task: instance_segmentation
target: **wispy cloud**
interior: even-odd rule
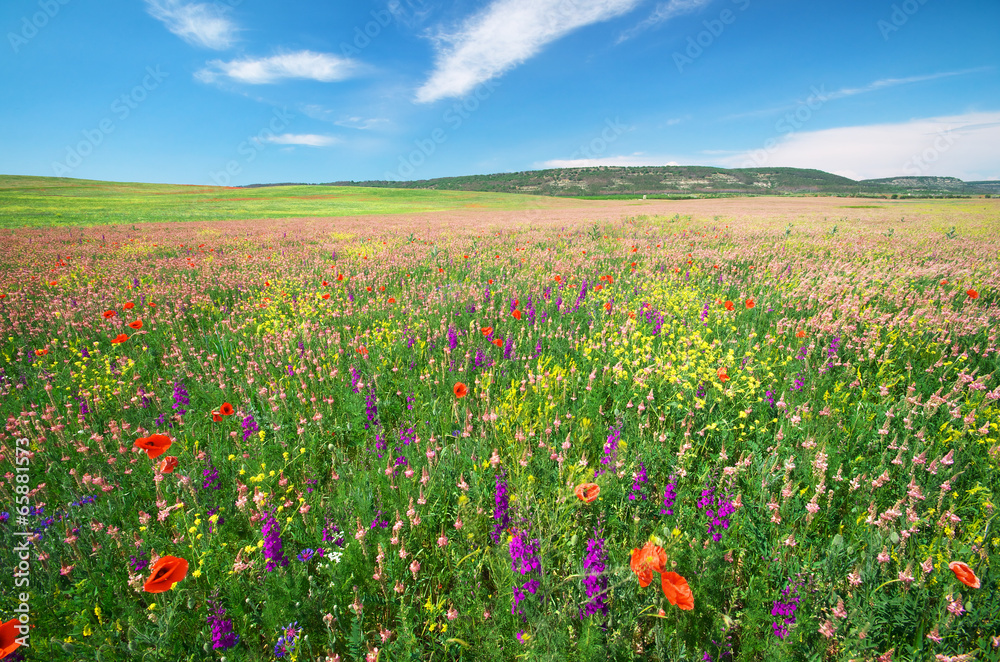
[[[171,32],[193,45],[216,50],[225,50],[235,43],[238,29],[226,16],[227,9],[219,3],[212,4],[202,3],[186,3],[179,0],[146,0],[147,11],[151,16],[164,23]]]
[[[664,23],[675,17],[693,12],[710,3],[713,0],[668,0],[657,5],[651,15],[630,29],[622,33],[616,43],[621,43],[630,39],[645,31]]]
[[[832,91],[827,91],[824,85],[813,86],[811,90],[811,98],[822,102],[870,93],[894,87],[946,78],[990,71],[994,67],[979,67],[975,68],[898,78],[883,78],[859,87],[845,87]],[[738,119],[742,118],[766,116],[796,108],[806,101],[801,100],[788,104],[729,115],[724,119]]]
[[[465,21],[455,33],[439,35],[435,40],[437,50],[435,68],[430,77],[417,91],[416,101],[431,102],[443,98],[461,96],[473,90],[476,86],[501,74],[533,57],[547,44],[579,28],[624,14],[637,6],[643,0],[494,0],[488,6]]]
[[[339,138],[332,136],[312,134],[287,134],[283,134],[265,137],[262,141],[270,143],[284,145],[297,145],[315,147],[327,147],[341,142]]]
[[[855,179],[880,178],[902,176],[954,176],[968,181],[1000,178],[1000,169],[996,157],[1000,150],[1000,110],[910,120],[906,122],[856,126],[790,134],[771,149],[746,151],[721,159],[723,165],[732,167],[777,166],[816,168]]]
[[[309,79],[324,82],[338,81],[348,78],[356,72],[357,66],[353,60],[330,54],[313,52],[307,50],[261,58],[246,58],[229,61],[214,60],[207,63],[208,67],[195,73],[196,78],[204,82],[216,82],[221,76],[240,83],[257,84],[266,84],[288,79]]]
[[[661,157],[633,154],[635,155],[625,155],[591,158],[569,159],[552,159],[535,165],[535,167],[548,168],[568,168],[610,166],[632,167],[639,166],[675,166],[680,164],[676,161]]]

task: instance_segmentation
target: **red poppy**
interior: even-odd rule
[[[559,283],[563,280],[562,279],[560,275],[556,275],[555,277],[554,275],[554,281],[558,283]]]
[[[978,292],[974,289],[970,289],[968,290],[967,291],[967,296],[971,299],[977,299],[980,297],[979,296]]]
[[[755,307],[755,303],[753,299],[747,299],[745,303],[745,305],[747,309],[751,309]]]
[[[731,311],[734,310],[735,306],[733,302],[729,300],[726,300],[723,305],[727,311]]]
[[[385,286],[380,286],[379,289],[380,292],[385,292],[386,289]]]
[[[693,610],[694,604],[692,592],[688,584],[687,580],[675,572],[663,572],[661,575],[661,587],[668,601],[683,610]]]
[[[494,282],[494,280],[492,279],[488,279],[488,284],[492,285]]]
[[[484,336],[488,336],[492,333],[493,329],[492,327],[486,326],[488,327],[483,327],[481,328],[481,332]]]
[[[216,411],[211,412],[213,422],[219,422],[223,420],[223,416],[218,412]]]
[[[598,284],[594,286],[595,291],[599,291],[603,289],[603,285],[602,284]]]
[[[719,379],[723,383],[729,379],[727,367],[723,366],[725,367],[718,368],[717,375]]]
[[[42,349],[36,349],[35,352],[34,352],[36,356],[40,357],[45,355],[49,353],[49,351],[46,347]]]
[[[179,464],[177,456],[169,456],[160,461],[158,467],[159,471],[164,474],[173,472]]]
[[[123,309],[128,310],[129,310],[133,309],[135,304],[130,301],[123,304]]]
[[[343,274],[338,273],[337,279],[338,281],[342,281],[344,277]]]
[[[515,319],[520,320],[522,316],[522,314],[520,310],[514,310],[511,314]]]
[[[129,324],[128,326],[133,329],[138,330],[142,328],[143,324],[141,320],[141,318],[130,323]]]
[[[155,308],[156,306],[157,305],[153,302],[149,302],[148,305],[151,308]]]
[[[980,580],[966,563],[958,562],[950,562],[949,567],[953,572],[958,580],[967,586],[977,589],[980,588]]]
[[[498,337],[499,338],[496,338],[491,342],[498,347],[503,347],[503,339]]]
[[[322,282],[322,286],[329,286],[329,285],[328,281],[324,280]]]
[[[468,393],[468,388],[464,383],[460,382],[456,382],[453,388],[453,391],[456,398],[460,398],[465,397]]]
[[[151,593],[160,593],[170,590],[174,584],[180,581],[186,576],[188,569],[188,561],[172,556],[163,556],[153,565],[151,574],[143,586],[144,591]]]
[[[235,410],[233,406],[229,402],[224,402],[219,409],[219,413],[224,416],[230,416],[234,414]]]
[[[116,314],[116,310],[108,310],[103,313],[103,318],[108,319],[113,318]]]
[[[612,306],[611,302],[606,302],[604,305],[605,310],[609,312],[612,310]]]
[[[330,294],[326,293],[325,293],[320,297],[324,300],[328,300],[330,298]]]
[[[586,503],[594,502],[600,493],[600,487],[594,483],[584,483],[576,487],[574,491],[575,496]]]
[[[803,330],[798,330],[796,334],[796,338],[805,338],[807,333]]]
[[[946,284],[947,286],[949,281],[947,279],[943,279],[940,281],[940,285],[945,286]]]
[[[139,438],[134,442],[134,446],[146,451],[149,459],[154,459],[165,453],[168,448],[172,445],[173,441],[170,437],[160,434],[154,434],[147,438]]]
[[[58,285],[58,282],[54,280],[52,281],[50,281],[49,284],[50,286],[54,287]]]
[[[111,344],[120,344],[125,342],[128,340],[128,336],[123,333],[117,336],[111,340]]]
[[[630,567],[638,577],[640,586],[644,588],[652,582],[652,575],[654,571],[658,573],[664,572],[667,559],[665,550],[649,541],[640,549],[633,549],[631,554]]]
[[[372,286],[367,286],[366,289],[368,292],[372,292],[373,290]]]
[[[389,297],[388,299],[388,303],[393,304],[396,302],[395,298],[393,297]]]
[[[22,644],[17,640],[21,635],[19,627],[19,619],[14,618],[0,625],[0,659],[3,659],[15,651]]]

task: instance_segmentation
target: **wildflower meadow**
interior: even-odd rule
[[[5,660],[298,660],[999,660],[1000,646],[998,491],[1000,487],[1000,205],[979,200],[868,209],[827,208],[827,215],[770,213],[766,201],[728,204],[720,215],[707,200],[693,213],[588,219],[541,210],[524,222],[501,222],[486,214],[381,223],[352,219],[236,220],[9,229],[0,232],[0,555],[0,656]]]

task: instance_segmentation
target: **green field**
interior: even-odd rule
[[[327,186],[282,186],[246,189],[225,187],[106,182],[78,179],[2,175],[0,179],[0,228],[107,225],[188,221],[225,220],[434,212],[468,208],[485,208],[503,210],[535,209],[553,205],[551,198],[475,192],[385,189]]]

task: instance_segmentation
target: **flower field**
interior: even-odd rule
[[[899,222],[897,210],[846,210],[852,220],[746,212],[727,200],[726,215],[640,216],[596,222],[539,213],[522,224],[453,217],[437,225],[333,220],[238,221],[27,229],[0,234],[0,474],[0,568],[0,657],[6,660],[991,660],[1000,659],[998,492],[1000,488],[1000,205],[980,200],[966,206],[923,202]]]

